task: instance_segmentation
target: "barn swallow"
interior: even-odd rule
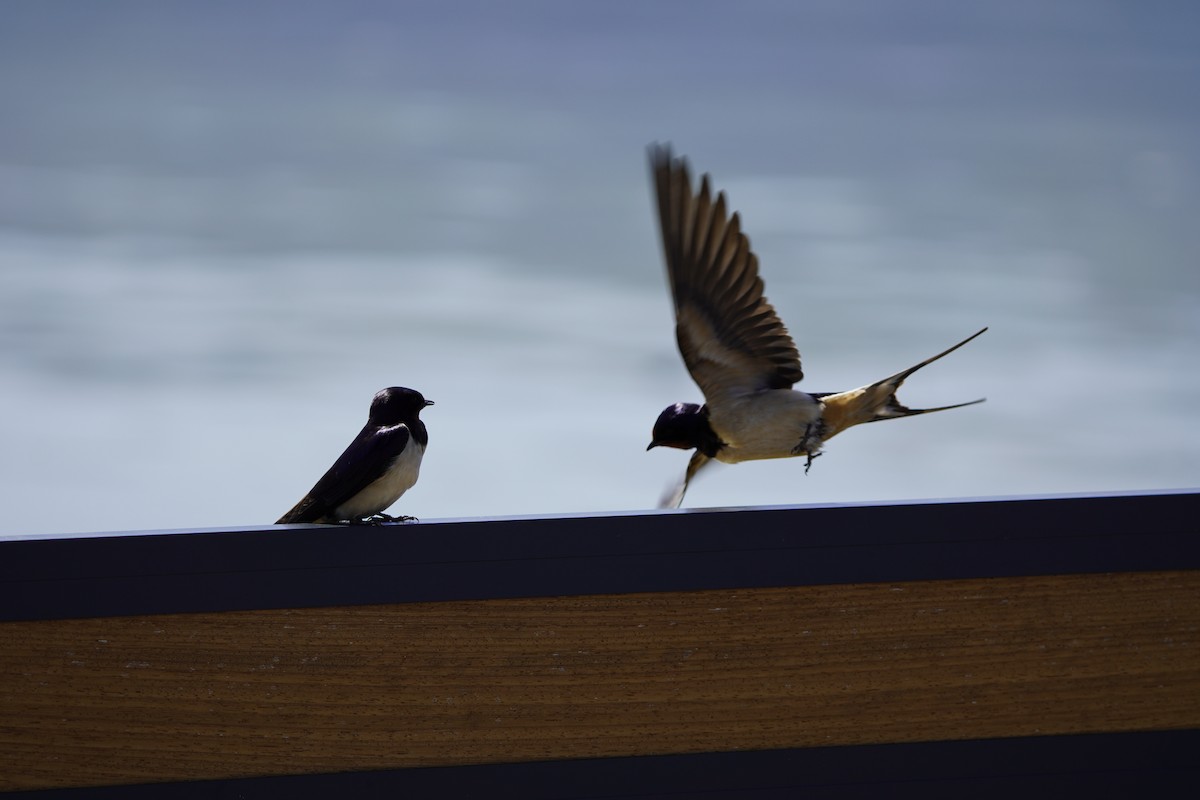
[[[648,450],[659,445],[694,451],[682,480],[663,494],[659,507],[677,507],[695,474],[713,459],[730,464],[748,460],[806,456],[806,472],[828,439],[856,424],[934,412],[979,403],[983,399],[935,408],[911,409],[898,402],[896,391],[910,375],[981,335],[987,327],[941,353],[878,382],[844,392],[811,394],[791,388],[803,378],[799,353],[784,324],[765,297],[757,259],[741,227],[738,213],[728,215],[723,191],[713,201],[707,173],[702,176],[699,192],[694,194],[687,160],[673,157],[668,145],[651,145],[649,153],[668,277],[675,308],[677,343],[685,365],[704,395],[705,404],[677,403],[666,408],[656,420]]]
[[[422,458],[428,442],[427,428],[418,416],[421,410],[432,403],[415,390],[391,386],[376,393],[371,404],[367,423],[347,448],[302,500],[278,520],[276,524],[307,523],[403,521],[414,517],[392,517],[382,513],[416,483]]]

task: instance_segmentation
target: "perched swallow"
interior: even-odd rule
[[[659,507],[677,507],[694,475],[713,459],[726,463],[806,455],[806,471],[827,440],[853,425],[950,409],[978,403],[983,399],[936,408],[911,409],[898,402],[895,392],[910,375],[979,336],[985,328],[941,353],[876,383],[845,392],[811,394],[791,388],[803,378],[799,353],[785,326],[764,296],[757,259],[735,213],[728,215],[723,191],[712,198],[707,174],[702,177],[698,194],[693,192],[687,160],[673,157],[668,146],[652,145],[649,154],[658,206],[660,230],[676,317],[676,340],[685,365],[703,393],[706,404],[677,403],[665,409],[655,422],[648,450],[659,445],[694,451],[682,480],[664,494]]]
[[[334,464],[299,503],[279,519],[276,524],[320,522],[377,522],[415,519],[411,517],[391,517],[382,513],[416,483],[422,458],[428,442],[427,428],[419,418],[420,411],[433,403],[414,390],[401,387],[391,387],[379,391],[372,400],[367,423]]]

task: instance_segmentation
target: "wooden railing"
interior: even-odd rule
[[[488,797],[746,796],[834,788],[917,793],[952,785],[962,795],[1130,785],[1142,792],[1196,783],[1200,768],[1200,492],[1158,494],[442,521],[386,527],[301,526],[60,537],[0,537],[0,789],[171,794],[218,790],[241,796],[328,796],[334,792],[476,793]]]

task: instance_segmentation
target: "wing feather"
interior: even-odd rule
[[[695,450],[691,457],[684,475],[676,482],[669,486],[661,496],[658,504],[658,508],[676,508],[680,506],[687,489],[695,475],[704,467],[711,462],[710,458],[699,450]]]
[[[725,193],[717,193],[714,201],[708,175],[702,176],[699,191],[694,193],[687,160],[673,157],[668,146],[657,145],[650,149],[665,261],[676,314],[676,338],[683,360],[708,401],[770,389],[789,388],[803,377],[799,354],[785,326],[765,296],[757,258],[742,230],[738,213],[728,214]]]

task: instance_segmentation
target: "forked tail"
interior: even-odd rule
[[[823,438],[827,440],[840,431],[857,424],[929,413],[983,403],[986,398],[960,403],[930,408],[916,409],[909,408],[900,403],[896,396],[896,392],[906,379],[917,371],[962,347],[986,331],[986,327],[969,337],[938,354],[894,375],[867,386],[845,392],[821,396],[825,406],[823,418],[826,428]]]

